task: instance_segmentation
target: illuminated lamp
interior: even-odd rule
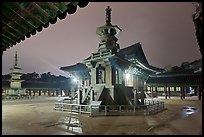
[[[76,82],[78,81],[77,78],[73,78],[73,81]]]
[[[146,81],[144,81],[144,85],[146,85]]]
[[[126,72],[125,77],[127,80],[130,78],[130,74],[128,73],[127,74]]]

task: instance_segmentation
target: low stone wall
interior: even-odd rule
[[[6,96],[2,96],[2,100],[6,101],[7,100],[16,100],[29,99],[33,99],[34,97],[34,96],[20,95],[21,96],[15,95],[8,95]]]

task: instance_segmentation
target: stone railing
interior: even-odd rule
[[[127,105],[104,105],[96,106],[72,104],[56,102],[55,105],[54,110],[59,111],[64,111],[68,113],[81,114],[88,114],[91,116],[99,116],[118,115],[149,115],[157,113],[166,109],[165,107],[164,102],[152,100],[145,100],[145,101],[144,105],[133,106]]]

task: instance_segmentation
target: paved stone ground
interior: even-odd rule
[[[157,99],[165,102],[166,110],[157,114],[149,116],[118,116],[96,117],[80,116],[83,128],[83,134],[86,135],[202,135],[202,101],[192,98],[188,98],[185,100],[181,100],[178,98],[167,99],[159,98]],[[55,125],[58,121],[64,114],[64,113],[53,111],[54,103],[59,97],[51,97],[47,98],[45,97],[32,100],[16,101],[2,101],[2,134],[5,135],[74,135],[59,126]],[[183,106],[190,106],[198,108],[198,112],[191,115],[187,116],[183,114]]]
[[[56,123],[61,115],[60,113],[56,112],[53,110],[54,106],[54,102],[55,102],[57,98],[39,98],[37,99],[32,100],[12,101],[2,101],[2,134],[5,135],[70,135],[72,134],[68,132],[63,129],[56,126],[51,126]]]

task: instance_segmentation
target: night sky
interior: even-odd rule
[[[2,56],[2,74],[6,74],[10,73],[10,69],[14,64],[15,51],[18,51],[18,64],[22,69],[22,73],[29,73],[36,72],[40,74],[50,72],[55,75],[59,75],[68,76],[58,68],[65,66],[73,65],[83,60],[98,50],[99,38],[96,33],[96,28],[105,24],[105,10],[108,5],[112,8],[112,25],[117,25],[123,30],[118,34],[119,38],[118,42],[121,48],[127,47],[139,42],[141,43],[144,53],[150,65],[157,67],[163,68],[168,65],[175,66],[175,65],[180,66],[182,62],[186,61],[191,62],[201,58],[201,56],[198,45],[196,41],[194,25],[192,19],[192,15],[195,11],[195,8],[191,2],[143,2],[115,2],[111,3],[105,2],[91,2],[84,8],[78,8],[76,12],[72,15],[68,15],[64,20],[58,20],[56,24],[52,24],[47,28],[33,36],[5,51]]]

